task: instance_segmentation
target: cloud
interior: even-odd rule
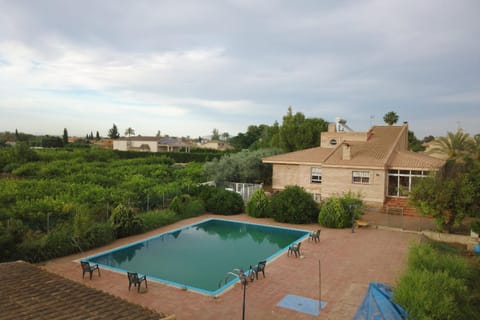
[[[91,125],[105,126],[118,119],[128,126],[145,126],[145,132],[170,130],[176,135],[203,135],[215,126],[224,131],[246,129],[249,124],[271,123],[281,120],[289,105],[309,117],[319,117],[331,120],[338,116],[348,119],[350,127],[364,129],[372,123],[371,114],[380,123],[384,113],[395,110],[417,130],[427,130],[423,123],[416,128],[416,124],[431,118],[432,109],[439,117],[458,105],[470,107],[456,114],[462,122],[478,115],[476,89],[480,87],[480,43],[475,38],[480,32],[478,16],[480,5],[477,0],[451,1],[377,0],[305,1],[300,4],[291,2],[230,0],[222,2],[206,1],[72,1],[45,0],[41,1],[2,1],[0,38],[0,127],[18,126],[42,112],[59,122],[78,121],[80,129]],[[20,114],[14,121],[1,120]],[[444,131],[443,124],[434,130]]]

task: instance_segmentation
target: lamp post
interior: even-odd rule
[[[356,207],[355,205],[349,205],[349,209],[351,214],[352,224],[352,233],[356,232],[354,231],[355,227],[355,216],[354,212]]]
[[[245,307],[246,295],[247,279],[244,273],[243,275],[242,273],[241,278],[240,277],[243,287],[243,297],[242,314],[242,320],[245,320]]]
[[[239,278],[243,288],[243,295],[242,314],[242,320],[245,320],[245,310],[246,294],[247,280],[247,276],[243,270],[244,269],[235,269],[232,271],[227,273],[225,276],[224,282],[226,283],[230,275],[231,276],[235,276]],[[221,283],[220,281],[219,286],[220,288]]]

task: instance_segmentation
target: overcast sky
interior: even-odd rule
[[[155,135],[159,129],[163,135],[197,137],[211,134],[214,127],[233,136],[247,131],[248,125],[281,123],[288,106],[310,118],[322,118],[329,121],[341,116],[354,131],[365,131],[373,124],[383,124],[383,114],[394,110],[400,117],[400,123],[406,120],[419,139],[429,135],[439,136],[461,128],[472,134],[480,133],[480,0],[380,0],[376,1],[348,0],[323,1],[217,0],[168,1],[160,0],[80,0],[0,0],[0,131],[18,131],[30,133],[60,135],[66,127],[70,135],[84,136],[92,131],[105,136],[115,122],[122,134],[129,126],[142,135]]]

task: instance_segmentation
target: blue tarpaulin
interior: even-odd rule
[[[353,319],[354,320],[400,320],[407,319],[408,315],[406,311],[392,300],[393,293],[390,287],[382,283],[372,282],[369,286],[368,290]]]

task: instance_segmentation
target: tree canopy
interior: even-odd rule
[[[120,137],[120,135],[118,131],[118,129],[115,123],[114,123],[112,128],[110,130],[109,128],[108,137],[111,139],[116,139]]]
[[[388,124],[388,125],[392,125],[397,123],[399,119],[399,117],[394,111],[390,111],[385,114],[383,118],[384,122]]]
[[[131,137],[129,136],[135,135],[135,130],[133,128],[129,127],[125,130],[125,135]]]
[[[304,114],[299,112],[293,113],[292,107],[289,107],[287,113],[283,118],[281,126],[276,120],[272,126],[264,124],[249,126],[246,133],[240,133],[229,140],[232,146],[237,150],[246,149],[275,148],[281,148],[283,151],[288,152],[314,147],[320,146],[320,133],[327,130],[328,126],[328,122],[320,118],[306,118]]]
[[[423,178],[415,184],[409,196],[409,200],[412,205],[418,209],[421,214],[433,216],[439,228],[450,232],[454,226],[461,225],[466,216],[476,216],[480,217],[480,161],[471,161],[462,165],[454,164],[452,169],[448,170],[446,174]]]
[[[432,148],[427,152],[432,153],[437,153],[445,155],[447,159],[452,160],[458,160],[463,158],[473,152],[474,152],[476,148],[478,153],[478,147],[480,144],[480,137],[473,139],[466,133],[460,128],[456,133],[451,132],[447,132],[447,136],[438,137],[433,141],[431,143]]]

